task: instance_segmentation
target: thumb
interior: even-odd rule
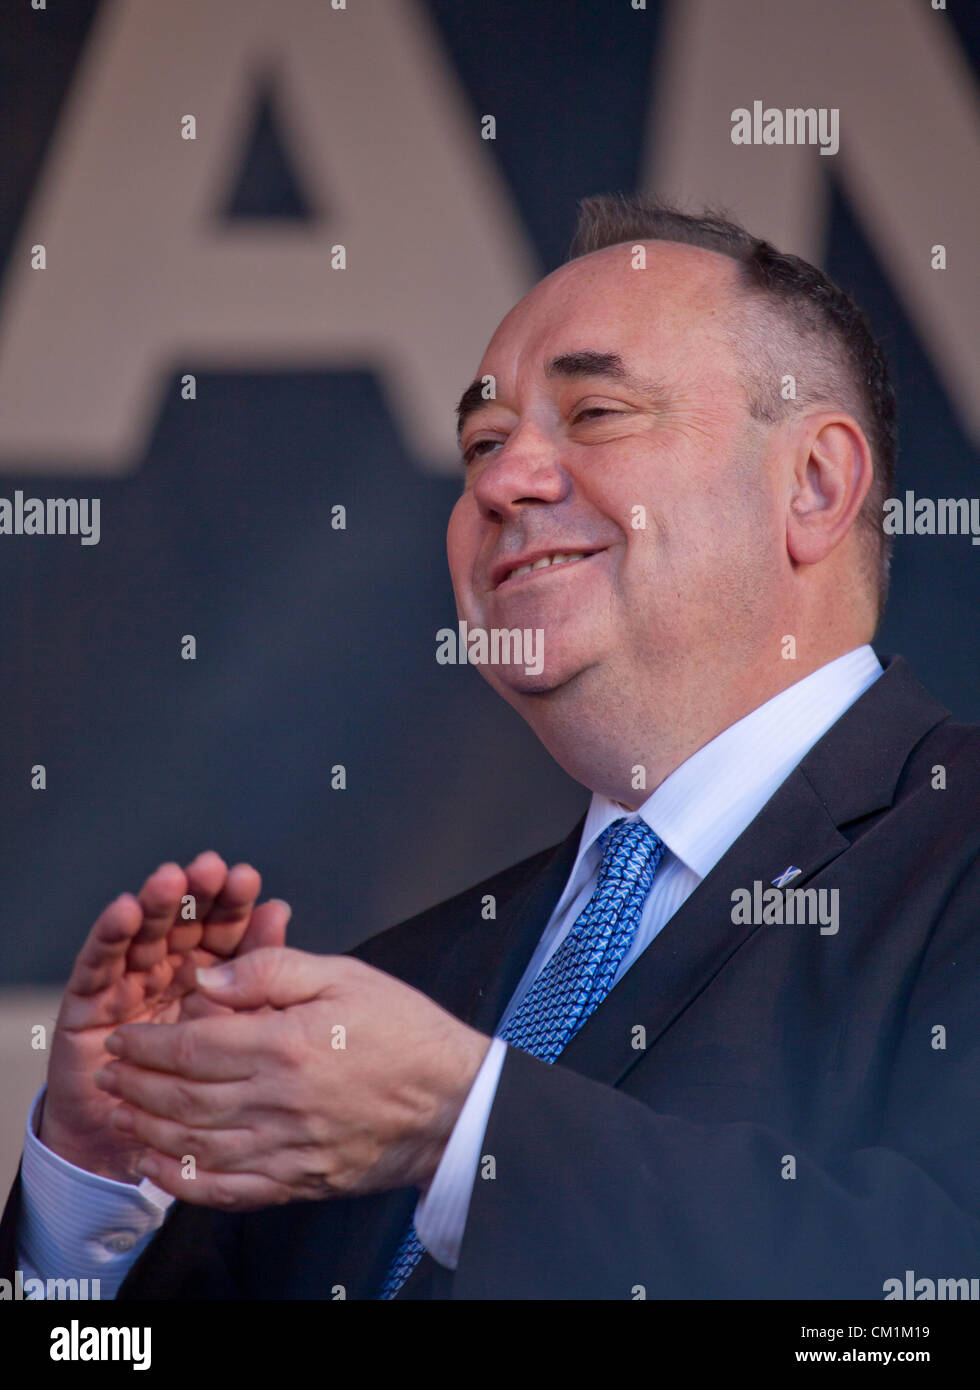
[[[328,958],[289,948],[260,947],[217,966],[196,969],[197,985],[207,996],[228,1007],[245,1010],[269,1005],[280,1008],[316,998],[330,979]]]

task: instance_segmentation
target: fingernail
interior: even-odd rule
[[[132,1112],[125,1108],[121,1107],[114,1112],[112,1117],[112,1121],[118,1128],[128,1131],[133,1129],[133,1121]]]
[[[142,1157],[135,1163],[135,1170],[144,1176],[151,1178],[158,1176],[159,1170],[158,1166],[154,1160],[146,1157]]]
[[[234,971],[228,964],[208,968],[198,967],[196,971],[196,977],[199,984],[207,988],[221,988],[231,984],[234,978]]]
[[[290,904],[284,900],[276,898],[270,900],[271,902],[276,904],[285,909],[287,916],[287,921],[292,917],[292,909]]]
[[[123,1050],[123,1043],[117,1034],[113,1034],[107,1038],[104,1045],[107,1051],[115,1055],[121,1054]]]

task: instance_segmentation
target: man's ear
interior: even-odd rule
[[[795,564],[814,564],[824,559],[846,536],[859,512],[872,482],[873,470],[870,447],[863,431],[854,419],[846,414],[825,412],[804,417],[799,423],[787,515],[787,550]]]

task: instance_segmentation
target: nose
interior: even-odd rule
[[[482,515],[490,520],[499,521],[512,517],[530,503],[556,503],[567,497],[571,484],[569,476],[561,464],[556,444],[545,431],[528,421],[512,433],[503,445],[486,459],[472,488],[473,495]]]

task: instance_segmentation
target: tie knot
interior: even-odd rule
[[[631,819],[621,818],[611,824],[599,837],[602,857],[599,873],[599,879],[626,879],[635,881],[648,875],[651,880],[663,854],[665,846],[642,818]]]

